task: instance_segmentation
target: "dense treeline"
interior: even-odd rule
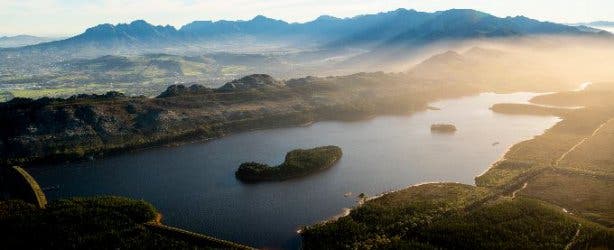
[[[0,201],[0,232],[3,249],[145,249],[195,249],[190,244],[172,239],[153,232],[144,227],[143,223],[154,220],[157,213],[154,207],[146,202],[117,197],[100,197],[96,198],[76,198],[54,201],[48,204],[47,209],[39,209],[32,205],[18,200]]]
[[[349,216],[343,217],[336,221],[310,227],[303,234],[305,249],[467,249],[563,249],[574,237],[579,222],[560,211],[539,201],[525,198],[518,198],[481,207],[468,212],[458,207],[451,207],[445,203],[423,202],[391,205],[373,204],[368,203],[352,211]],[[588,223],[581,237],[582,241],[578,241],[574,247],[578,248],[599,247],[613,248],[614,233],[604,228]]]

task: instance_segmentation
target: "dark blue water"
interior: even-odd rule
[[[554,117],[514,116],[493,113],[488,109],[492,104],[500,102],[525,102],[534,95],[529,93],[503,94],[487,94],[437,102],[430,104],[442,109],[422,112],[407,116],[387,116],[359,122],[319,122],[306,127],[275,129],[242,133],[211,141],[166,148],[158,148],[115,156],[84,163],[73,163],[30,169],[31,173],[43,187],[58,185],[60,189],[46,192],[50,199],[75,196],[118,195],[147,200],[156,206],[164,215],[164,223],[257,247],[298,248],[301,242],[295,231],[302,225],[308,225],[326,219],[356,204],[356,195],[362,192],[373,195],[427,181],[448,181],[473,184],[473,178],[483,172],[513,144],[541,133],[560,119]],[[322,145],[339,145],[343,150],[343,158],[335,167],[304,178],[276,183],[243,184],[235,179],[234,172],[241,162],[256,161],[272,164],[282,163],[285,153],[293,149],[314,147]],[[454,134],[431,134],[429,125],[440,122],[454,123],[459,130]],[[352,192],[352,196],[344,197],[347,192]]]

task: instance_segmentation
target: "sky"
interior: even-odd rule
[[[403,8],[430,12],[455,8],[470,8],[486,12],[501,17],[522,15],[540,20],[566,23],[585,22],[599,20],[614,20],[614,0],[397,0],[225,0],[63,0],[0,0],[0,35],[9,35],[26,34],[44,36],[66,36],[81,33],[87,28],[103,23],[127,23],[137,19],[142,19],[154,24],[164,25],[169,24],[178,28],[194,20],[248,20],[259,14],[291,22],[306,22],[325,14],[340,17],[349,17],[361,14],[375,13]]]

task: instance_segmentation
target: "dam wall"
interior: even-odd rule
[[[249,250],[256,249],[251,247],[240,244],[234,242],[223,240],[206,235],[201,234],[165,225],[155,222],[144,223],[146,227],[158,233],[171,238],[175,238],[180,240],[190,242],[196,245],[208,248],[218,249]]]
[[[36,180],[23,169],[17,166],[10,167],[4,167],[0,168],[0,200],[15,199],[22,200],[35,205],[39,208],[45,208],[47,201],[46,197]]]

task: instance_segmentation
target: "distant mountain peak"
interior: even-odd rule
[[[450,10],[440,11],[439,11],[435,13],[450,15],[468,15],[484,17],[485,16],[493,16],[487,13],[472,9],[448,9]]]
[[[284,24],[288,24],[285,21],[271,18],[267,17],[263,15],[257,15],[252,19],[248,22],[257,23],[273,23]]]
[[[107,31],[116,29],[120,28],[167,28],[176,29],[172,26],[168,25],[164,26],[160,25],[153,25],[144,20],[138,19],[140,20],[135,20],[129,23],[119,23],[114,25],[109,23],[100,24],[96,26],[87,29],[86,32],[91,31],[89,32],[96,31]]]
[[[414,9],[398,8],[397,9],[392,12],[418,12]]]
[[[144,20],[140,19],[136,20],[135,20],[130,23],[130,25],[143,25],[152,26],[152,25]]]
[[[336,17],[329,15],[321,15],[314,20],[315,21],[334,21],[341,20],[341,18]]]
[[[110,30],[114,29],[115,26],[111,24],[107,23],[103,23],[105,24],[100,24],[90,28],[86,29],[85,33],[99,31],[103,31]]]
[[[397,13],[415,13],[419,12],[414,9],[399,8],[393,11],[390,12]]]
[[[274,19],[267,17],[263,15],[259,15],[255,16],[252,20],[253,21],[263,21],[274,20]]]
[[[270,86],[278,86],[282,84],[282,82],[275,80],[272,76],[265,74],[252,74],[232,81],[225,84],[218,90],[225,91],[230,91],[239,89],[243,89],[258,88]]]
[[[126,24],[102,24],[88,29],[78,36],[49,44],[41,44],[44,48],[69,55],[78,54],[85,48],[93,48],[92,53],[106,54],[127,51],[133,53],[139,50],[150,52],[160,52],[160,49],[176,46],[197,45],[202,42],[215,41],[231,41],[235,44],[238,39],[248,38],[265,43],[309,44],[327,48],[352,46],[370,48],[391,46],[420,46],[434,41],[549,34],[582,35],[596,35],[598,31],[586,28],[539,21],[522,16],[501,18],[472,9],[453,9],[431,13],[401,8],[391,11],[356,16],[349,18],[341,18],[325,15],[320,16],[313,21],[302,23],[290,23],[260,15],[246,21],[195,21],[185,25],[178,30],[171,26],[155,26],[143,20],[136,20]]]

